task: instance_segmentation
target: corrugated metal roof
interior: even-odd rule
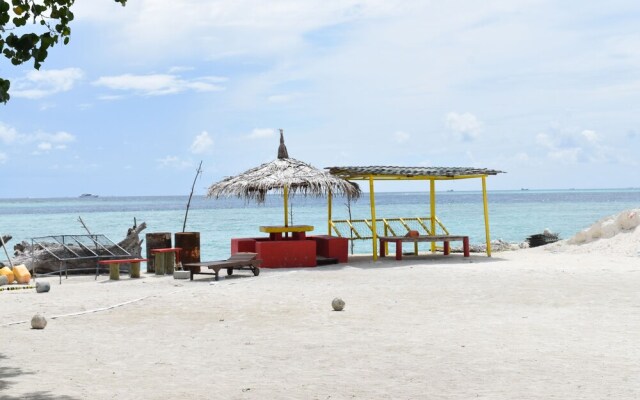
[[[461,167],[412,167],[390,166],[344,166],[340,167],[327,167],[330,173],[346,179],[373,176],[379,178],[399,179],[404,178],[431,177],[443,179],[452,179],[470,177],[476,177],[480,175],[496,175],[499,173],[504,173],[504,171],[483,168]]]

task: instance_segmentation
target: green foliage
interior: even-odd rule
[[[0,0],[0,53],[10,61],[12,65],[19,65],[32,60],[34,69],[40,69],[41,65],[47,58],[49,49],[61,41],[65,45],[69,43],[71,32],[70,23],[75,18],[71,10],[75,0],[10,0]],[[0,78],[0,102],[5,103],[9,100],[10,81]],[[127,0],[113,0],[124,6]],[[20,33],[28,30],[37,31],[33,32]],[[33,24],[33,29],[27,28]]]

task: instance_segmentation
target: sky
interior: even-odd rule
[[[125,8],[110,0],[77,1],[70,44],[54,46],[39,72],[29,64],[15,68],[5,59],[0,60],[0,76],[12,80],[10,103],[0,106],[0,198],[74,197],[86,192],[103,196],[188,195],[200,160],[204,171],[196,183],[194,195],[203,195],[210,184],[276,158],[279,129],[283,129],[289,155],[318,167],[379,165],[489,168],[506,172],[487,179],[488,190],[640,187],[640,1],[507,0],[467,1],[389,0],[180,0],[131,0]],[[481,190],[479,179],[438,183],[438,190]],[[428,183],[394,182],[378,186],[380,191],[424,190]]]

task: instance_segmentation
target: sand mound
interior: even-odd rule
[[[640,224],[640,209],[633,209],[631,210],[626,210],[618,214],[606,217],[598,221],[586,229],[579,232],[571,238],[553,245],[545,246],[552,251],[561,251],[586,253],[595,252],[608,252],[611,254],[634,256],[638,255],[640,251],[640,229],[636,229]]]
[[[578,233],[568,241],[571,244],[579,244],[588,243],[601,238],[611,238],[622,232],[633,230],[640,224],[640,209],[633,209],[624,211],[618,214],[601,219],[590,227]]]

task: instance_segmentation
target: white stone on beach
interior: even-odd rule
[[[31,321],[31,325],[33,329],[43,329],[46,327],[47,323],[45,317],[39,314],[37,314],[33,316]]]
[[[38,293],[42,293],[49,292],[50,288],[50,283],[48,282],[37,282],[36,285],[36,292]]]
[[[175,280],[176,279],[189,279],[190,277],[190,271],[188,270],[175,270],[173,274]]]
[[[341,311],[344,309],[345,303],[341,298],[334,298],[332,302],[332,306],[335,311]]]

